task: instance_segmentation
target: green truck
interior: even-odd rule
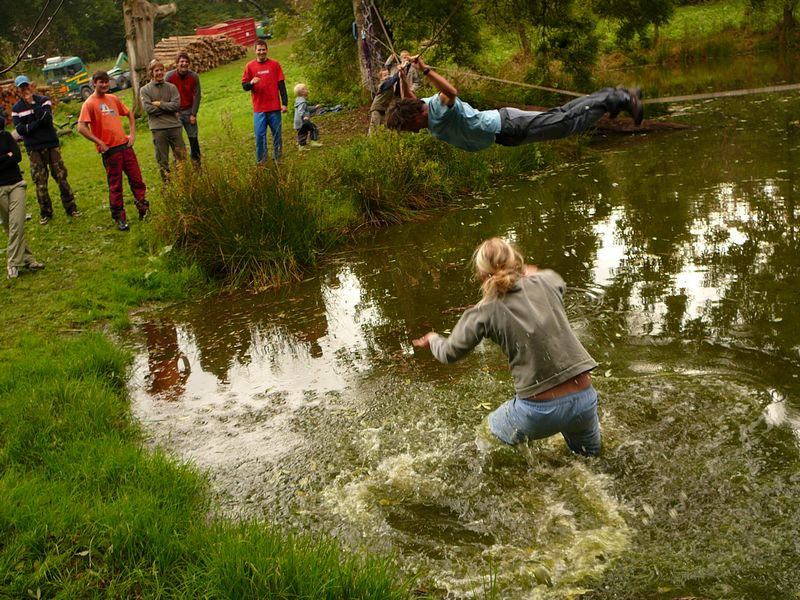
[[[54,96],[63,101],[68,101],[73,99],[86,100],[93,92],[90,76],[83,61],[78,57],[64,57],[58,56],[46,59],[43,69],[43,73],[48,85],[52,87]],[[130,87],[130,74],[127,55],[121,51],[113,68],[108,71],[111,84],[110,91],[116,91]]]

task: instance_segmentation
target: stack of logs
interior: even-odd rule
[[[167,71],[176,67],[176,57],[179,52],[185,52],[189,55],[191,64],[190,68],[196,72],[204,72],[226,63],[242,58],[246,55],[247,51],[244,47],[236,43],[228,36],[222,34],[210,36],[177,36],[162,39],[156,46],[154,52],[154,57],[165,64]]]
[[[0,107],[5,113],[7,123],[11,123],[12,114],[12,107],[20,98],[18,91],[13,79],[0,81]],[[33,89],[36,94],[50,97],[54,110],[58,100],[51,96],[52,89],[50,86],[42,85],[36,85],[34,81]]]

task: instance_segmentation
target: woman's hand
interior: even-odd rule
[[[413,346],[420,348],[430,348],[430,339],[438,334],[433,331],[427,333],[423,336],[419,338],[412,340]]]

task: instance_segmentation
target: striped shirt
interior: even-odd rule
[[[48,97],[34,94],[31,105],[22,98],[12,106],[12,122],[17,132],[22,138],[26,149],[34,151],[59,147],[59,142],[56,130],[53,124],[52,103]]]

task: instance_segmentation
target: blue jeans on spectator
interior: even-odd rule
[[[282,151],[281,118],[282,114],[280,110],[277,111],[263,112],[255,112],[253,121],[254,125],[256,148],[256,155],[257,163],[263,163],[267,157],[267,149],[266,145],[267,137],[267,126],[271,130],[273,147],[273,160],[279,160],[282,155]]]
[[[591,384],[587,389],[551,400],[541,401],[523,400],[516,396],[499,407],[489,415],[488,419],[490,431],[504,443],[512,445],[528,440],[545,438],[561,432],[571,452],[593,457],[599,453],[601,445],[599,420],[597,414],[597,393]]]

